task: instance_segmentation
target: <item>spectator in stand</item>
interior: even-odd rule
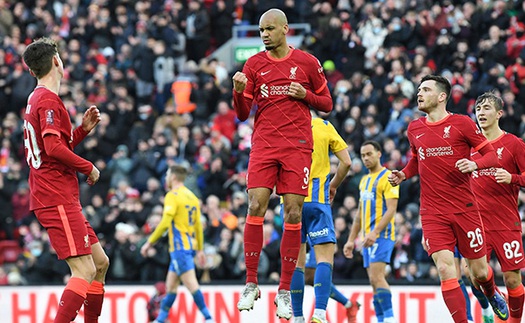
[[[205,57],[210,45],[210,19],[209,14],[199,1],[195,0],[191,0],[188,4],[188,12],[186,18],[182,21],[182,25],[185,29],[185,33],[187,40],[187,44],[186,49],[188,60],[192,60],[198,62]]]
[[[213,119],[213,128],[215,128],[224,136],[231,142],[232,142],[235,133],[237,128],[236,122],[237,120],[234,110],[230,106],[228,102],[224,100],[220,100],[217,104],[217,112]]]

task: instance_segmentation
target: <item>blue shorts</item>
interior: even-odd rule
[[[363,254],[364,267],[367,268],[370,266],[370,263],[381,262],[389,264],[394,247],[395,242],[389,239],[382,238],[378,238],[372,246],[367,248],[363,248],[362,254]]]
[[[170,264],[169,271],[175,272],[179,277],[186,272],[190,270],[195,269],[194,261],[195,251],[191,250],[177,250],[179,251],[174,251],[169,254],[171,259]]]
[[[336,243],[335,231],[332,216],[331,206],[328,204],[324,204],[307,202],[303,204],[302,219],[302,243],[306,243],[308,236],[311,246],[326,243]]]

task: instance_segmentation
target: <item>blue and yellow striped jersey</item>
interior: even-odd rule
[[[203,250],[203,232],[201,222],[201,214],[199,201],[195,194],[183,185],[168,192],[165,196],[163,215],[161,221],[148,240],[151,243],[155,243],[168,229],[169,237],[169,252],[181,250]]]
[[[386,168],[382,168],[379,172],[366,174],[361,180],[359,185],[360,195],[359,205],[361,221],[361,228],[363,236],[373,230],[377,224],[379,224],[383,215],[387,210],[386,199],[399,199],[399,186],[394,187],[389,183],[387,178],[391,171]],[[392,240],[395,240],[394,216],[391,221],[379,235],[380,237]]]
[[[312,202],[324,204],[329,204],[330,162],[330,154],[344,150],[348,147],[346,143],[331,123],[320,118],[313,118],[311,122],[313,135],[314,149],[312,156],[312,164],[310,170],[310,178],[309,182],[308,195],[303,202]]]

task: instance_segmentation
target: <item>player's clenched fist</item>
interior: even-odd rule
[[[391,185],[395,187],[395,186],[399,185],[402,181],[406,179],[406,178],[405,174],[401,171],[396,170],[392,170],[392,173],[388,176],[388,180]]]
[[[232,78],[233,82],[234,89],[235,91],[240,93],[243,92],[246,87],[248,80],[245,74],[241,72],[236,72]]]
[[[89,185],[93,185],[97,182],[98,182],[100,176],[100,172],[94,165],[93,168],[91,172],[88,177],[87,182]]]

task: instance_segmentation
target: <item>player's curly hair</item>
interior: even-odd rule
[[[23,54],[23,59],[29,68],[33,73],[38,80],[49,73],[52,67],[53,62],[52,58],[58,53],[58,47],[57,43],[53,40],[47,37],[43,37],[35,41],[29,45],[25,50]]]

